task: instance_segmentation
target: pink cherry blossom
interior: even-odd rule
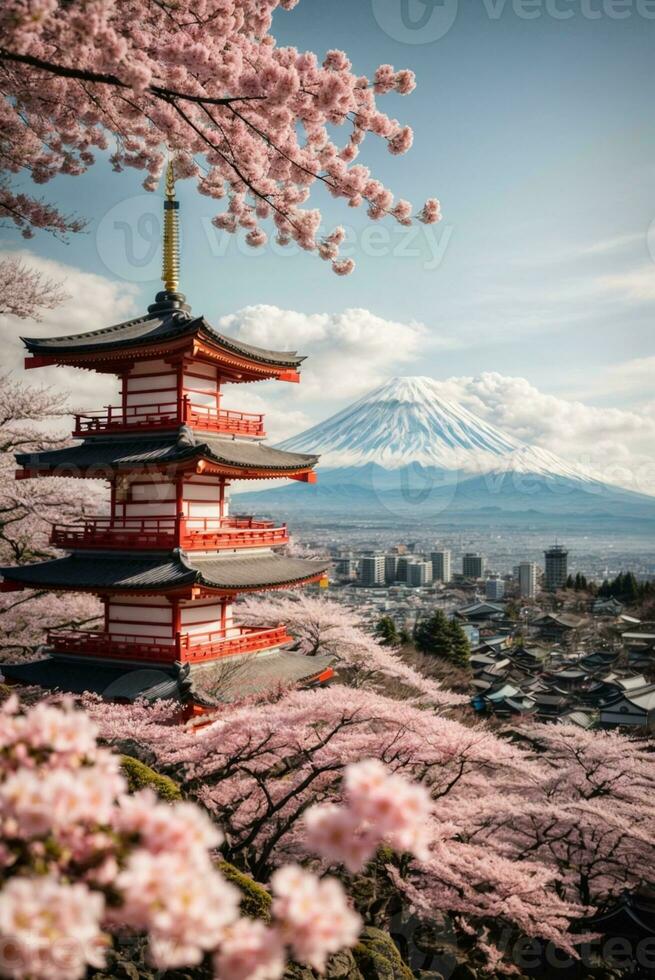
[[[193,804],[179,801],[169,806],[159,802],[152,790],[144,790],[132,796],[123,796],[115,823],[127,833],[138,834],[141,845],[153,854],[162,854],[176,852],[188,855],[199,854],[204,860],[208,850],[219,846],[223,838],[219,828]]]
[[[284,948],[277,931],[256,920],[241,918],[224,930],[220,948],[214,959],[217,980],[276,980],[283,975],[285,968]]]
[[[352,947],[356,943],[361,926],[361,919],[350,907],[342,885],[334,878],[320,879],[296,865],[289,865],[275,872],[271,880],[274,897],[273,906],[273,917],[283,939],[291,948],[296,959],[311,966],[319,972],[323,971],[328,956],[342,948]]]
[[[435,223],[441,220],[440,202],[435,199],[428,199],[422,209],[417,216],[419,221],[426,224],[430,224]]]
[[[332,268],[338,275],[343,276],[351,274],[355,267],[355,263],[354,260],[349,258],[344,260],[334,260],[332,263]]]
[[[405,69],[396,73],[394,83],[395,89],[399,94],[404,95],[410,94],[415,89],[416,85],[415,75],[413,71]]]
[[[394,155],[401,155],[405,153],[411,148],[413,141],[413,131],[409,126],[405,126],[395,132],[388,141],[388,151]]]
[[[91,891],[82,883],[67,884],[49,876],[36,878],[14,877],[7,882],[0,892],[0,938],[3,954],[1,975],[21,980],[27,976],[36,980],[76,980],[85,976],[89,965],[100,969],[104,964],[105,938],[99,927],[104,908],[103,895]]]
[[[396,73],[393,66],[386,64],[378,67],[375,72],[374,79],[374,86],[376,94],[384,94],[390,91],[395,87],[396,81]]]
[[[201,192],[217,200],[245,199],[252,210],[245,222],[230,219],[227,209],[213,218],[217,225],[231,234],[245,228],[251,245],[263,243],[261,222],[272,217],[283,242],[295,241],[304,249],[315,252],[321,245],[302,206],[316,183],[323,183],[333,197],[345,199],[350,207],[365,203],[380,211],[348,177],[364,136],[371,134],[387,139],[391,153],[404,153],[411,144],[411,132],[380,110],[375,100],[391,92],[407,95],[415,86],[413,71],[382,64],[372,79],[355,74],[345,52],[329,49],[321,65],[315,54],[277,44],[270,31],[274,13],[294,8],[295,0],[204,0],[200,4],[182,0],[173,6],[136,0],[96,0],[83,8],[63,0],[6,0],[0,11],[4,101],[0,103],[0,121],[4,147],[0,177],[0,214],[27,236],[40,227],[62,236],[81,230],[84,221],[11,186],[16,174],[28,173],[35,184],[46,184],[60,174],[81,175],[110,149],[109,163],[117,173],[129,167],[143,172],[145,189],[155,190],[165,164],[164,146],[171,148],[178,178],[195,180]],[[346,169],[337,177],[326,164],[338,158]]]
[[[331,862],[342,863],[353,873],[359,871],[373,856],[382,838],[372,826],[366,827],[360,817],[348,808],[334,804],[319,804],[309,809],[305,815],[308,848]]]
[[[222,930],[237,920],[240,897],[239,892],[231,885],[206,861],[204,867],[199,867],[196,861],[188,861],[186,855],[178,852],[154,854],[137,850],[129,860],[126,867],[118,876],[115,884],[123,898],[119,919],[133,927],[149,932],[151,957],[158,968],[171,968],[200,962],[205,951],[213,950],[220,941]]]
[[[14,257],[0,259],[0,313],[22,318],[40,319],[42,312],[56,307],[66,299],[67,295],[60,285],[28,265],[22,259]]]

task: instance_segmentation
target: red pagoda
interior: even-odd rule
[[[164,287],[144,316],[85,334],[47,339],[23,338],[29,352],[25,366],[65,365],[116,375],[121,384],[120,405],[76,417],[73,435],[83,440],[67,449],[18,455],[17,479],[57,476],[107,480],[110,491],[109,513],[73,526],[54,526],[51,543],[68,555],[36,564],[1,569],[4,590],[30,588],[94,593],[104,604],[104,627],[98,631],[50,631],[43,660],[28,664],[2,665],[7,679],[75,692],[90,690],[115,699],[174,697],[193,703],[198,670],[228,677],[225,665],[238,667],[217,695],[228,699],[280,683],[321,681],[331,674],[327,658],[309,658],[285,649],[292,640],[283,625],[240,626],[233,603],[240,594],[293,587],[317,581],[325,575],[328,563],[301,559],[279,553],[288,543],[287,527],[272,521],[230,515],[228,490],[232,481],[284,478],[314,483],[316,456],[281,451],[264,444],[263,416],[221,408],[223,385],[268,380],[298,382],[302,358],[294,352],[266,351],[220,334],[201,316],[193,316],[179,288],[178,228],[172,169],[169,164],[166,186],[163,269]]]

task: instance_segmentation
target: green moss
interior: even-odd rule
[[[412,972],[402,959],[396,946],[389,935],[374,927],[366,927],[361,934],[359,942],[353,951],[354,958],[358,968],[365,980],[413,980]]]
[[[122,755],[121,760],[121,767],[128,784],[128,789],[132,793],[145,788],[152,788],[160,799],[172,802],[183,798],[178,784],[168,777],[157,772],[142,762],[130,756]]]
[[[271,896],[265,888],[227,861],[219,861],[217,866],[226,879],[235,885],[242,894],[241,911],[245,916],[270,921],[272,900]]]

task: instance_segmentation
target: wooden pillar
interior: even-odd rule
[[[184,516],[184,475],[180,473],[176,477],[176,514],[175,537],[175,543],[177,547],[181,547],[182,533],[182,523]]]

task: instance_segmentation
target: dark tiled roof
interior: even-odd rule
[[[212,672],[216,673],[216,689],[211,691],[211,695],[219,702],[230,702],[248,697],[279,685],[285,686],[300,683],[307,683],[316,678],[331,666],[333,658],[329,656],[321,656],[309,657],[302,654],[284,650],[277,650],[272,653],[261,654],[244,658],[238,663],[225,669],[225,664],[202,666],[197,675],[200,680],[200,690],[205,691],[212,688]]]
[[[292,351],[278,352],[243,343],[218,332],[202,316],[194,317],[179,308],[159,313],[147,314],[121,323],[87,333],[50,338],[21,338],[31,354],[56,356],[66,354],[99,353],[127,347],[155,344],[200,332],[229,352],[272,366],[296,368],[305,358]]]
[[[244,556],[228,555],[222,557],[202,558],[194,556],[186,559],[196,571],[199,583],[220,588],[254,588],[267,585],[281,585],[303,580],[326,571],[331,563],[327,560],[318,561],[288,557],[272,553],[268,554]]]
[[[16,458],[19,464],[28,469],[74,470],[95,467],[120,469],[146,465],[171,464],[203,458],[216,463],[241,469],[258,469],[292,471],[314,467],[319,456],[283,451],[258,442],[215,437],[183,427],[160,437],[122,437],[94,436],[77,445],[64,449],[28,454],[18,454]]]
[[[233,702],[282,685],[310,683],[330,667],[333,659],[329,656],[311,657],[283,650],[248,656],[226,667],[226,662],[203,666],[201,670],[189,672],[173,667],[169,670],[149,668],[134,668],[61,656],[51,657],[28,663],[2,665],[4,674],[9,681],[74,694],[92,692],[109,699],[133,701],[141,697],[149,701],[174,699],[181,701],[193,700],[209,704]],[[215,689],[211,690],[213,673],[215,677]],[[207,689],[212,692],[208,701]]]
[[[30,587],[138,590],[169,589],[196,584],[218,589],[254,589],[266,586],[280,586],[298,584],[328,569],[329,561],[315,561],[281,556],[269,551],[245,557],[228,554],[220,557],[202,558],[176,551],[163,556],[147,554],[127,558],[125,554],[101,552],[78,554],[37,564],[0,568],[3,577]]]
[[[26,663],[2,665],[3,674],[11,681],[76,694],[91,692],[125,700],[135,700],[141,696],[149,700],[177,698],[181,695],[177,672],[169,672],[150,668],[130,670],[123,665],[115,666],[104,663],[86,662],[74,659],[48,657],[42,660]]]

